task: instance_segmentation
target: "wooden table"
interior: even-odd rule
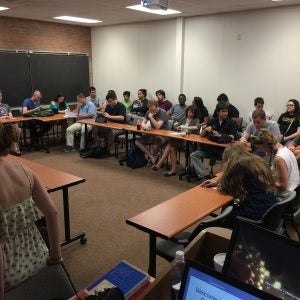
[[[85,182],[85,179],[76,176],[65,172],[63,172],[47,166],[19,157],[8,155],[6,158],[9,160],[18,162],[26,166],[34,171],[39,177],[43,183],[48,192],[49,193],[60,190],[62,190],[63,194],[64,219],[65,239],[61,244],[61,246],[66,245],[76,240],[80,239],[81,244],[84,244],[86,241],[85,234],[86,233],[82,232],[71,237],[70,230],[69,202],[68,189],[69,187]]]
[[[166,201],[135,216],[126,220],[126,223],[135,227],[149,234],[149,266],[148,273],[155,278],[156,274],[156,238],[160,237],[164,239],[169,239],[197,222],[207,216],[214,211],[222,207],[231,201],[234,197],[227,195],[223,195],[218,191],[214,189],[210,189],[197,186]]]

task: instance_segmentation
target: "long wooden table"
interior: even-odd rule
[[[69,202],[68,189],[69,187],[85,182],[85,179],[65,172],[63,172],[47,166],[19,157],[8,155],[7,158],[9,160],[18,162],[26,166],[34,171],[39,177],[43,183],[48,192],[49,193],[60,190],[62,190],[63,194],[64,220],[65,240],[60,244],[63,246],[71,243],[79,239],[81,244],[84,244],[86,241],[85,233],[82,232],[71,237],[70,228]]]
[[[160,237],[164,239],[169,239],[197,222],[207,216],[214,211],[222,207],[231,201],[234,197],[227,195],[223,195],[218,191],[214,189],[205,188],[197,186],[166,201],[135,216],[126,220],[126,223],[135,227],[149,234],[149,266],[148,273],[155,278],[156,274],[156,238]]]

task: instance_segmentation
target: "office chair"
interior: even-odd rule
[[[288,208],[284,215],[285,224],[287,223],[285,222],[290,222],[295,230],[298,236],[298,240],[300,241],[300,232],[298,226],[299,228],[300,222],[300,185],[295,189],[296,195],[296,196],[294,200]]]
[[[284,224],[285,216],[286,212],[288,211],[290,206],[293,202],[296,196],[296,191],[287,191],[282,194],[277,196],[278,202],[268,209],[260,220],[254,220],[242,217],[239,218],[249,222],[265,228],[279,234],[286,234],[286,229]]]
[[[196,228],[191,232],[184,231],[178,234],[173,238],[169,240],[165,240],[156,245],[156,255],[160,256],[170,262],[174,259],[176,251],[182,250],[204,229],[209,227],[220,226],[222,219],[228,216],[232,212],[233,208],[232,206],[228,206],[228,207],[224,209],[222,213],[213,219],[205,220],[198,224]]]

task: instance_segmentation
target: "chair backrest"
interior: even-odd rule
[[[262,221],[261,225],[265,228],[276,232],[279,230],[283,222],[283,216],[285,212],[292,203],[296,196],[296,192],[294,191],[288,191],[283,194],[282,194],[277,197],[278,201],[278,202],[268,209],[263,216],[261,221]]]

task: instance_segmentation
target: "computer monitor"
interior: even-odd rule
[[[223,273],[232,278],[253,286],[277,297],[281,299],[300,299],[300,246],[299,242],[294,241],[273,232],[241,220],[237,219],[232,235],[225,261],[223,269]]]
[[[179,297],[180,300],[197,300],[201,299],[214,300],[253,300],[262,299],[266,300],[271,299],[273,300],[278,298],[243,283],[238,282],[214,270],[210,269],[192,261],[187,261],[180,290]]]

